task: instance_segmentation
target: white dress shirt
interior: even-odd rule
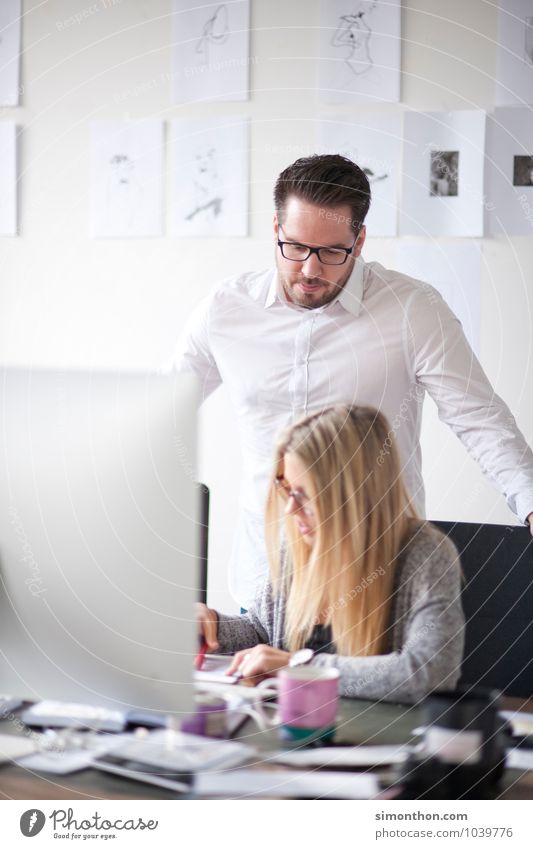
[[[306,309],[288,303],[280,286],[276,269],[247,274],[221,282],[194,310],[176,353],[174,368],[195,371],[202,383],[204,399],[224,381],[237,415],[244,465],[240,521],[230,565],[230,590],[244,608],[254,596],[267,567],[263,536],[264,504],[276,440],[281,429],[305,415],[335,403],[371,405],[386,414],[402,463],[405,483],[420,513],[424,516],[424,490],[421,468],[420,432],[423,400],[426,390],[436,402],[441,420],[445,421],[505,497],[509,506],[523,522],[533,509],[533,456],[507,406],[494,392],[465,337],[459,321],[433,287],[375,263],[365,263],[360,256],[340,296],[322,308]]]

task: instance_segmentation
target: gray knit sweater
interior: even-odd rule
[[[464,618],[460,600],[460,565],[457,552],[452,543],[432,526],[424,523],[418,526],[398,559],[388,635],[388,653],[380,655],[360,657],[342,656],[335,653],[319,653],[312,659],[315,666],[336,667],[340,673],[340,692],[342,696],[415,703],[433,689],[452,689],[458,681],[464,646]],[[246,615],[234,616],[219,614],[218,639],[222,653],[231,653],[262,643],[285,650],[284,635],[285,599],[273,594],[271,584],[269,579]]]

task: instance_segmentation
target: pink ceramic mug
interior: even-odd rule
[[[287,667],[281,670],[276,678],[262,682],[263,686],[276,687],[278,691],[278,715],[275,723],[280,725],[280,735],[282,739],[296,743],[309,742],[316,739],[329,740],[334,736],[337,710],[339,673],[337,669],[311,666],[299,666],[293,668]]]

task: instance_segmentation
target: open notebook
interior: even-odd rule
[[[196,670],[194,674],[195,681],[203,683],[230,684],[235,684],[240,680],[238,676],[234,675],[226,675],[227,671],[230,667],[232,661],[232,657],[221,655],[213,655],[207,654],[204,659],[201,670]]]

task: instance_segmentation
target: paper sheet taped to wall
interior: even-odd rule
[[[21,20],[21,0],[1,0],[0,5],[0,106],[18,106],[21,92],[20,79],[20,42]]]
[[[94,121],[91,126],[91,167],[90,228],[92,237],[123,238],[154,237],[162,235],[163,194],[162,189],[162,167],[163,123],[157,120],[147,120],[126,122],[112,121]]]
[[[249,0],[234,0],[230,3],[219,3],[207,4],[201,0],[173,0],[173,69],[174,97],[176,102],[195,102],[209,100],[243,101],[248,99],[249,55]]]
[[[249,173],[248,168],[248,122],[238,115],[206,120],[176,120],[172,122],[171,136],[173,186],[172,205],[174,234],[180,236],[202,236],[207,237],[247,235]]]
[[[17,143],[16,124],[11,121],[1,121],[0,126],[0,235],[12,236],[17,234]]]

